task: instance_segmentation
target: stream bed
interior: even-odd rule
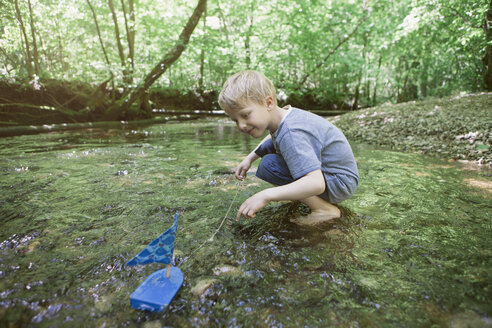
[[[122,129],[89,129],[0,138],[0,327],[162,327],[327,327],[492,327],[492,171],[453,163],[419,154],[397,152],[353,144],[361,179],[360,187],[353,198],[342,203],[344,215],[331,223],[309,228],[296,225],[289,220],[308,211],[298,203],[271,203],[253,219],[235,222],[234,217],[240,202],[269,185],[251,174],[239,185],[231,171],[259,142],[238,132],[235,126],[225,120],[215,118],[183,123],[158,124]],[[185,282],[165,313],[149,313],[131,309],[129,302],[130,293],[151,273],[163,267],[161,263],[127,268],[123,265],[172,224],[175,212],[180,214],[174,262],[184,273]],[[233,200],[232,208],[224,224],[212,241],[207,241],[216,231]]]

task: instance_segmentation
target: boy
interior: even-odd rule
[[[298,200],[307,205],[311,210],[311,215],[295,219],[295,223],[307,225],[316,224],[340,217],[340,211],[335,204],[351,197],[357,188],[359,180],[357,167],[350,145],[341,131],[328,121],[312,113],[288,106],[284,108],[277,107],[276,92],[272,82],[261,73],[256,71],[244,71],[231,76],[224,85],[219,95],[219,105],[236,124],[239,130],[256,138],[261,138],[267,129],[270,133],[235,169],[236,178],[243,180],[255,159],[262,158],[256,173],[258,177],[273,184],[275,187],[266,189],[248,198],[239,208],[236,218],[239,222],[240,217],[252,218],[256,216],[256,212],[264,207],[271,201]]]

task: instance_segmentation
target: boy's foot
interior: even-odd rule
[[[307,225],[309,226],[328,222],[334,219],[339,218],[341,214],[339,209],[337,207],[336,210],[330,211],[328,212],[314,211],[310,214],[306,216],[302,216],[291,220],[291,222],[295,223],[299,225]]]

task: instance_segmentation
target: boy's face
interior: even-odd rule
[[[244,108],[240,109],[225,111],[228,115],[236,124],[238,128],[241,132],[246,133],[256,138],[261,138],[270,125],[271,115],[271,106],[269,106],[268,101],[264,104],[260,104],[253,102],[249,102]]]

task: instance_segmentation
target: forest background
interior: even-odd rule
[[[216,96],[227,77],[241,69],[255,69],[263,72],[276,84],[281,101],[309,109],[349,110],[390,102],[395,103],[418,99],[492,90],[492,38],[490,24],[492,20],[492,1],[484,0],[255,0],[250,1],[192,0],[0,0],[0,121],[3,126],[37,122],[42,123],[43,112],[49,121],[84,121],[147,118],[152,116],[152,111],[167,108],[209,110],[216,109]]]

